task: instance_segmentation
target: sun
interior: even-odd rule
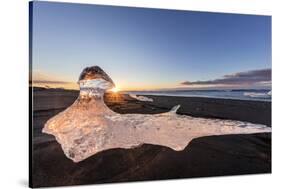
[[[121,90],[120,89],[116,87],[112,88],[114,89],[111,89],[112,92],[117,93]]]

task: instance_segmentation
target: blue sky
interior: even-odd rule
[[[58,82],[76,82],[82,69],[88,66],[98,65],[108,73],[120,89],[150,89],[184,87],[196,87],[196,85],[188,86],[183,84],[200,81],[209,81],[221,79],[226,75],[249,72],[253,70],[271,70],[271,17],[266,16],[245,15],[184,11],[104,6],[45,2],[34,2],[33,7],[33,64],[34,80]],[[256,83],[252,83],[247,87],[251,88]]]

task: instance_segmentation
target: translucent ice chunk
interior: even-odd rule
[[[76,162],[81,161],[97,153],[108,149],[117,148],[132,148],[145,143],[166,146],[175,150],[183,150],[192,139],[204,136],[215,135],[271,132],[271,128],[259,124],[230,120],[198,118],[175,114],[180,106],[175,106],[170,112],[152,115],[148,114],[119,114],[109,109],[103,101],[104,92],[114,86],[113,82],[100,67],[94,67],[86,68],[82,73],[79,79],[80,89],[80,94],[77,100],[68,108],[47,121],[43,129],[44,133],[52,134],[61,145],[66,156]]]

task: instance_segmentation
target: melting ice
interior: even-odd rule
[[[80,92],[78,99],[68,108],[47,121],[43,129],[44,133],[52,134],[61,145],[66,156],[76,162],[81,161],[97,153],[108,149],[117,148],[132,148],[141,145],[145,143],[166,146],[177,151],[182,150],[187,146],[192,139],[204,136],[215,135],[271,132],[271,128],[267,127],[263,125],[231,120],[197,118],[189,116],[176,114],[177,109],[181,106],[175,106],[170,112],[152,115],[148,114],[118,114],[107,107],[103,100],[104,92],[114,87],[114,83],[102,69],[96,66],[84,69],[79,78]]]
[[[137,95],[129,93],[129,96],[135,99],[140,101],[144,101],[153,102],[153,99],[152,98],[144,97],[146,96]]]

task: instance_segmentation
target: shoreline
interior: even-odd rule
[[[266,102],[272,102],[272,98],[269,99],[265,98],[261,98],[259,99],[254,97],[245,99],[232,97],[222,97],[216,96],[218,97],[213,96],[209,96],[197,95],[199,96],[193,95],[188,96],[180,95],[169,95],[164,93],[162,94],[144,94],[147,92],[137,91],[119,91],[118,94],[123,95],[128,95],[131,93],[140,96],[155,96],[155,97],[159,96],[172,97],[197,98],[203,98],[214,99],[233,100],[250,101],[254,101],[261,102],[259,101]],[[46,90],[53,91],[64,91],[68,92],[79,93],[79,89],[72,89],[54,88],[35,87],[32,88],[36,91],[42,91]],[[203,92],[205,90],[198,90]]]

